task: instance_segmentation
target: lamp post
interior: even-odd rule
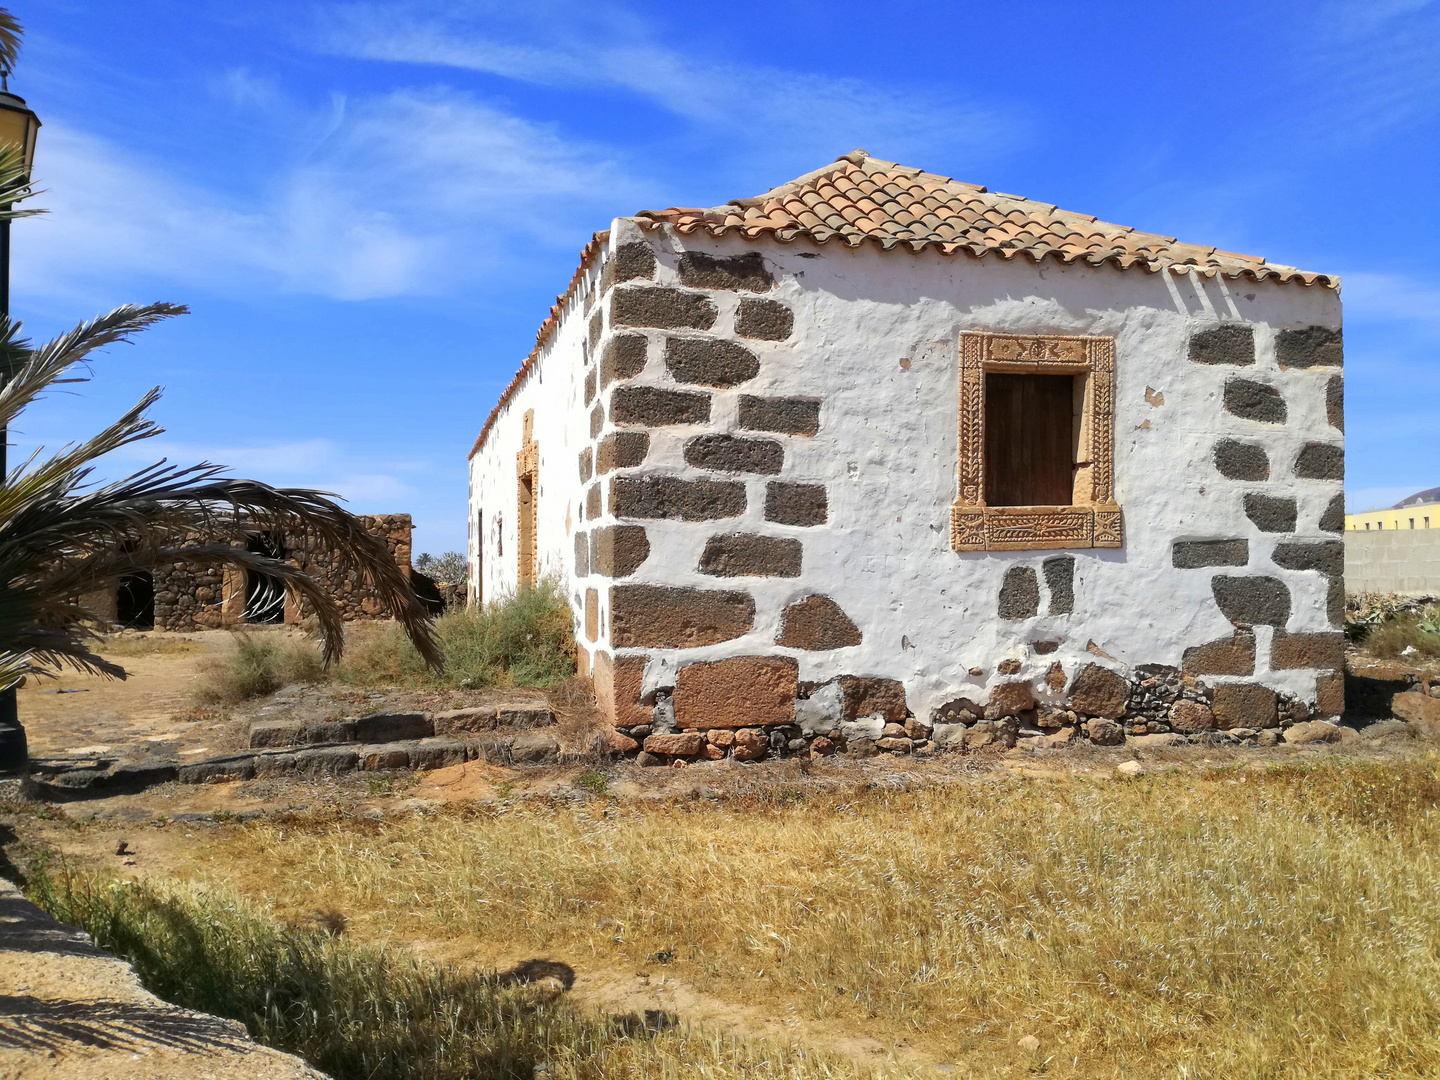
[[[40,120],[23,99],[8,91],[8,72],[0,72],[0,146],[20,151],[26,179],[30,177]],[[0,774],[22,771],[28,763],[27,741],[19,720],[16,689],[12,688],[0,692]],[[11,222],[7,217],[0,220],[0,314],[10,315],[10,274]],[[0,478],[8,473],[7,450],[8,432],[0,427]],[[0,372],[0,380],[8,380],[11,372]],[[9,211],[12,204],[4,204],[0,211]]]

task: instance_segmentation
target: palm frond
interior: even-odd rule
[[[46,214],[48,210],[41,208],[20,208],[16,205],[43,192],[33,187],[21,148],[13,145],[2,145],[0,149],[0,221],[21,219]]]
[[[22,45],[24,29],[17,19],[8,9],[0,8],[0,70],[7,74],[13,72]]]

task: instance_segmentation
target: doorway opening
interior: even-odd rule
[[[276,625],[284,623],[285,587],[279,578],[258,571],[246,570],[244,621],[249,624]],[[281,538],[276,534],[268,532],[250,533],[247,538],[247,548],[250,552],[282,560],[285,556]]]
[[[138,630],[153,630],[155,623],[155,598],[152,572],[143,570],[123,575],[119,580],[116,601],[116,621],[122,628]]]

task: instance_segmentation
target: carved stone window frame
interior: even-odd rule
[[[1121,509],[1114,500],[1114,339],[1095,336],[1025,335],[978,332],[960,333],[958,494],[951,513],[951,542],[955,552],[1122,547],[1123,541]],[[1076,456],[1073,505],[1063,506],[986,507],[985,502],[985,376],[989,373],[1076,375],[1084,378]]]

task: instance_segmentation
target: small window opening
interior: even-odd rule
[[[155,622],[155,599],[152,573],[146,569],[123,575],[119,580],[117,592],[116,621],[122,628],[140,630],[153,630]]]
[[[985,374],[985,503],[989,506],[1057,506],[1073,504],[1075,457],[1075,377],[1067,375],[989,373]]]
[[[279,578],[258,571],[246,570],[244,621],[248,623],[262,625],[278,625],[284,622],[285,588]],[[285,559],[285,554],[280,536],[269,532],[250,533],[247,539],[247,548],[250,552],[278,559]]]

